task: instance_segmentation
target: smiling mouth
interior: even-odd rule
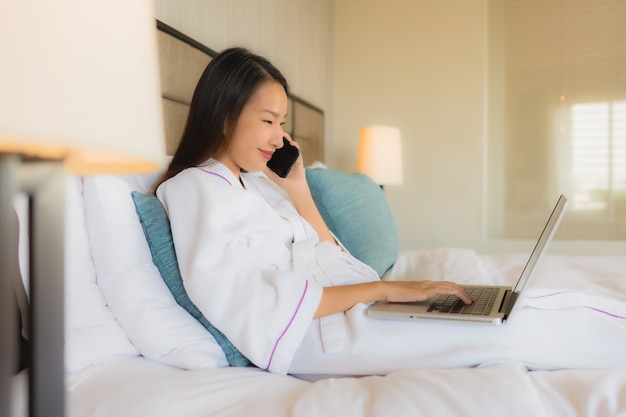
[[[259,150],[261,154],[262,154],[265,159],[270,160],[274,152],[270,151]]]

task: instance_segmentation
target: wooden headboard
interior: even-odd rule
[[[190,104],[196,84],[206,66],[217,52],[157,20],[159,54],[162,90],[167,155],[172,155],[183,132]],[[294,95],[290,95],[288,115],[285,126],[285,131],[289,133],[298,143],[303,152],[305,166],[324,159],[324,114],[321,109]]]

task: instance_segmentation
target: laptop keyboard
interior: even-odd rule
[[[470,306],[465,304],[458,297],[450,295],[441,295],[434,301],[428,309],[429,312],[436,311],[443,313],[479,315],[489,315],[499,292],[497,288],[468,287],[464,290],[473,297],[474,301]]]

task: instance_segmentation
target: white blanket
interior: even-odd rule
[[[626,258],[598,260],[546,256],[537,267],[529,285],[529,294],[523,294],[519,305],[505,324],[500,326],[453,323],[403,321],[370,319],[366,315],[367,305],[357,305],[347,313],[349,330],[352,338],[349,349],[339,352],[327,353],[317,341],[317,329],[312,325],[305,342],[292,363],[291,372],[310,378],[317,374],[385,374],[398,370],[490,366],[496,364],[508,364],[533,370],[626,368],[626,320],[619,314],[626,292]],[[495,283],[513,285],[527,260],[523,256],[511,255],[482,259],[469,250],[436,250],[405,253],[396,270],[392,270],[384,279],[454,279],[460,282]]]

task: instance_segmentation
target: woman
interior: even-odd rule
[[[379,300],[399,301],[422,300],[439,293],[457,295],[468,303],[472,300],[459,285],[448,282],[381,282],[373,270],[352,257],[340,247],[316,208],[308,186],[301,156],[284,180],[266,168],[266,164],[275,150],[283,145],[282,137],[288,137],[282,127],[287,114],[288,85],[281,73],[265,59],[238,47],[224,51],[213,59],[199,80],[191,105],[188,121],[179,146],[156,192],[169,214],[182,275],[189,294],[210,321],[224,333],[255,365],[284,373],[312,320],[346,311],[358,303],[367,303]]]
[[[478,337],[468,327],[375,320],[368,319],[364,311],[367,304],[377,300],[400,301],[419,301],[436,294],[453,294],[469,304],[473,300],[456,284],[443,281],[381,281],[373,270],[347,253],[326,226],[311,197],[301,156],[286,178],[280,178],[265,166],[285,136],[295,145],[282,128],[287,112],[288,85],[281,73],[265,59],[240,48],[232,48],[216,56],[206,68],[197,85],[182,139],[169,167],[158,183],[156,193],[168,213],[182,276],[189,296],[211,323],[221,331],[256,366],[277,373],[319,374],[324,373],[358,374],[381,373],[405,367],[474,366],[496,359],[515,360],[501,352],[519,352],[519,343],[542,333],[512,324],[481,330]],[[544,368],[580,365],[578,353],[544,361],[545,351],[554,352],[563,341],[549,332],[519,359],[523,365]]]

